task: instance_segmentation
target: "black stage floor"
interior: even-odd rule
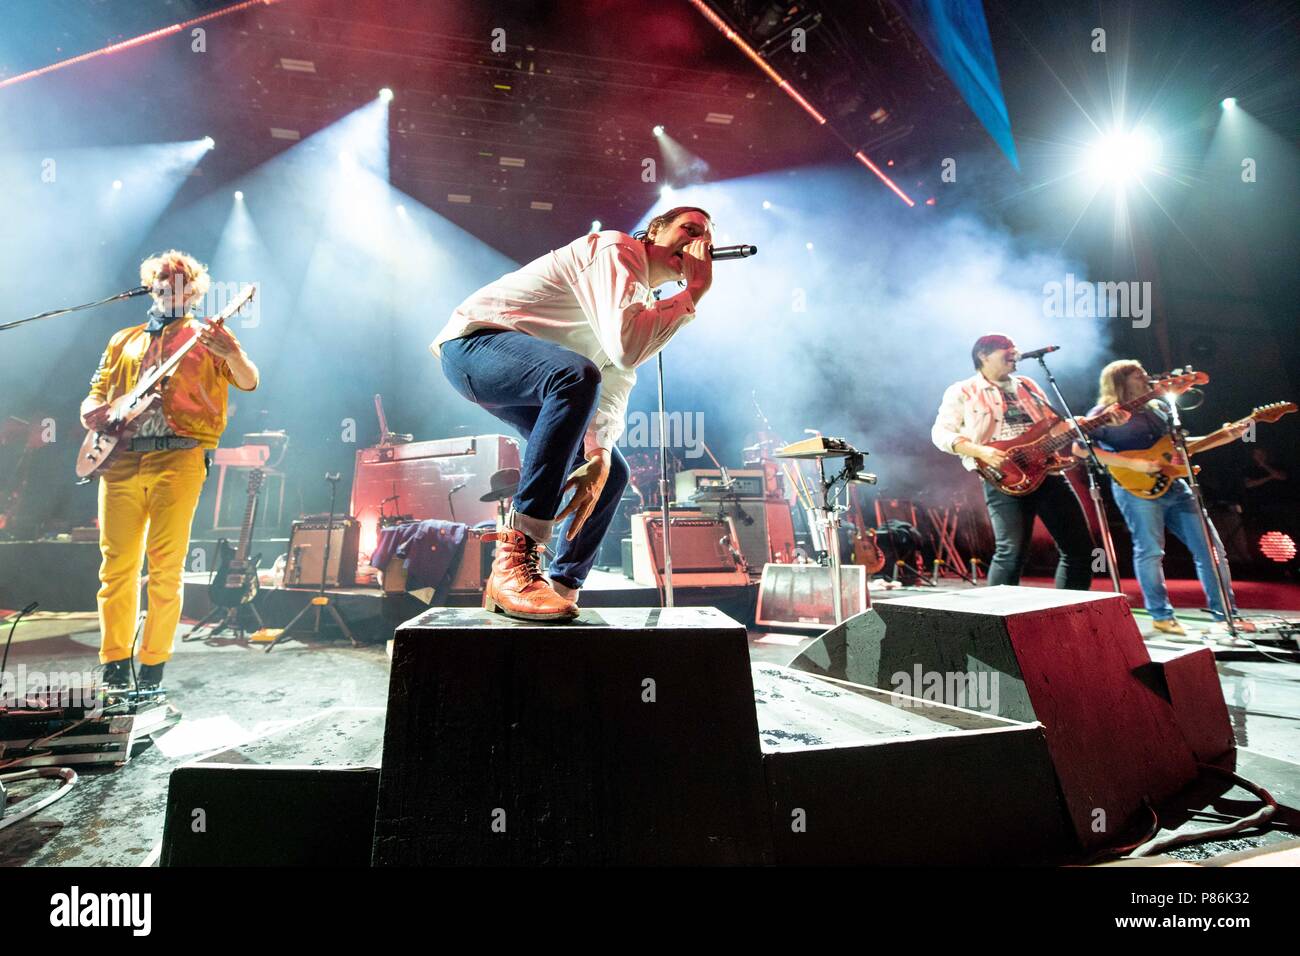
[[[354,648],[336,633],[317,639],[288,642],[268,654],[258,647],[223,639],[187,643],[179,641],[166,675],[170,701],[183,715],[181,722],[121,768],[79,769],[81,777],[72,793],[31,819],[0,832],[0,864],[8,866],[141,866],[154,862],[160,844],[169,771],[183,761],[261,738],[301,755],[300,763],[372,764],[378,759],[388,681],[388,659],[383,641]],[[1300,807],[1300,686],[1295,679],[1295,663],[1263,660],[1220,660],[1218,668],[1239,745],[1238,771],[1270,790],[1281,802]],[[39,615],[19,625],[10,658],[10,669],[65,674],[94,670],[99,637],[93,613]],[[750,630],[750,652],[754,662],[788,663],[813,635]],[[1272,831],[1174,851],[1178,859],[1194,860],[1286,842],[1285,833]],[[1210,796],[1192,817],[1203,825],[1215,818],[1219,797]],[[620,591],[609,578],[587,593],[594,605],[602,590]],[[354,595],[348,614],[378,600],[372,595]],[[653,589],[635,588],[642,605],[654,605]],[[1150,645],[1153,658],[1172,653],[1171,649]],[[381,627],[384,615],[375,609],[373,626]]]

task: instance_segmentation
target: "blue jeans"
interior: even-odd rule
[[[560,509],[563,486],[570,472],[585,461],[583,438],[597,402],[601,380],[599,369],[588,359],[556,343],[514,331],[483,330],[443,344],[441,351],[442,369],[455,390],[515,429],[527,442],[513,509],[538,521],[551,521]],[[626,462],[618,448],[611,448],[611,470],[599,500],[578,534],[569,542],[566,535],[573,519],[570,515],[558,529],[560,543],[548,570],[551,579],[572,588],[580,588],[594,563],[599,545],[614,516],[630,473]]]
[[[1185,481],[1179,480],[1159,499],[1145,499],[1135,496],[1112,482],[1114,499],[1131,533],[1135,571],[1146,608],[1154,620],[1173,619],[1174,610],[1170,603],[1163,568],[1165,534],[1166,528],[1185,544],[1194,558],[1197,575],[1214,617],[1221,620],[1224,616],[1221,598],[1213,571],[1212,560],[1201,526],[1195,499]],[[1235,614],[1236,604],[1232,592],[1226,555],[1216,529],[1211,525],[1211,530],[1220,560],[1220,567]]]

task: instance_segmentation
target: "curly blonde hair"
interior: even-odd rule
[[[203,298],[210,286],[210,277],[207,267],[192,256],[179,250],[171,249],[146,258],[140,265],[139,274],[142,284],[152,289],[160,278],[167,279],[180,272],[184,272],[186,285],[192,293],[187,297],[187,306],[192,304]]]

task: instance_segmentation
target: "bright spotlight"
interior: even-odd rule
[[[591,232],[598,232],[602,230],[602,223],[598,220],[593,220],[591,224]]]
[[[654,125],[652,132],[656,137],[664,135],[665,130],[664,126],[660,125]]]
[[[201,142],[205,149],[210,150],[215,149],[215,140],[210,136],[206,136]]]
[[[123,187],[123,182],[119,179],[113,181],[112,186],[113,190],[121,190]]]
[[[1122,183],[1138,178],[1145,172],[1153,168],[1160,157],[1162,146],[1159,137],[1149,130],[1140,127],[1127,132],[1114,132],[1097,141],[1092,147],[1088,158],[1091,171],[1099,179]]]
[[[237,201],[243,201],[244,197],[244,194],[242,190],[236,190],[234,193],[234,199]]]
[[[764,200],[762,203],[762,207],[765,211],[771,209],[772,205],[770,201]]]
[[[806,250],[810,252],[814,250],[814,244],[810,241],[805,244]]]
[[[1224,110],[1230,110],[1235,108],[1237,104],[1237,101],[1235,97],[1229,97],[1221,100],[1221,105]]]
[[[661,189],[661,196],[667,196],[672,194],[674,190],[672,186],[666,183]]]
[[[398,215],[405,218],[407,214],[405,206],[402,204],[398,204],[395,206],[395,210]]]
[[[379,99],[384,102],[390,102],[394,96],[393,92],[390,88],[384,87],[379,92]]]

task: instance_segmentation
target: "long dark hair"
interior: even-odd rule
[[[650,220],[646,228],[633,233],[633,238],[644,241],[648,240],[650,232],[664,229],[672,225],[680,215],[690,212],[699,212],[711,221],[712,217],[708,211],[700,207],[688,206],[679,206],[668,210]]]

